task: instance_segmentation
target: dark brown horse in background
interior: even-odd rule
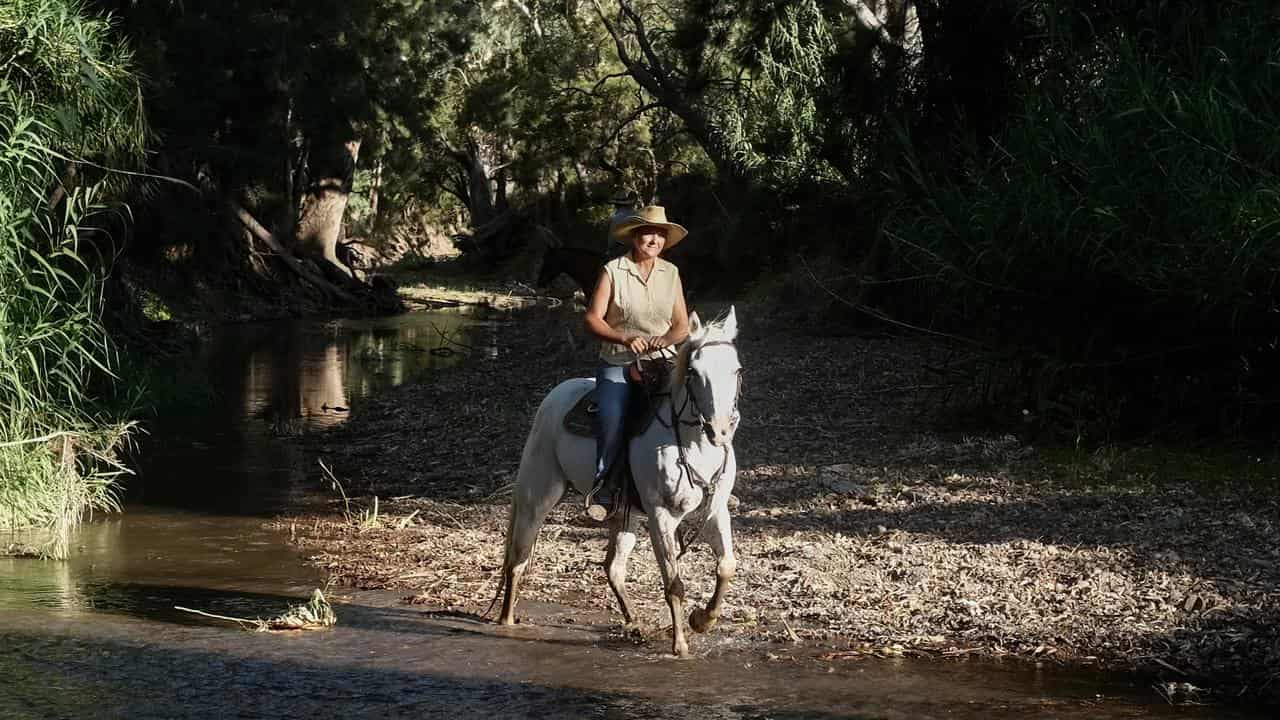
[[[536,287],[545,288],[562,273],[570,276],[582,290],[588,301],[596,284],[601,269],[606,259],[604,254],[587,249],[571,247],[548,247],[544,255],[540,272],[536,281]]]

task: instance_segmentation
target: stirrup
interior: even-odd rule
[[[587,508],[587,514],[590,519],[596,522],[603,522],[609,518],[609,510],[603,505],[596,503],[590,503]]]
[[[612,514],[612,502],[608,502],[608,505],[600,502],[596,502],[595,497],[597,491],[594,490],[587,495],[585,503],[586,507],[586,512],[590,519],[596,522],[603,522],[609,518]]]

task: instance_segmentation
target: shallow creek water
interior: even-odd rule
[[[1169,706],[1143,682],[1130,678],[1009,664],[874,660],[828,663],[804,648],[745,646],[715,635],[695,638],[697,658],[676,662],[652,644],[635,646],[613,634],[614,624],[604,615],[530,603],[531,624],[511,629],[401,605],[395,593],[337,592],[339,626],[327,632],[254,634],[175,610],[176,605],[242,618],[275,615],[324,581],[265,522],[278,513],[317,500],[315,460],[277,435],[342,422],[358,398],[463,359],[431,349],[443,346],[475,353],[497,353],[492,323],[455,313],[415,313],[395,318],[321,323],[294,322],[230,326],[213,337],[207,359],[219,396],[198,413],[164,419],[145,442],[139,475],[129,483],[125,513],[89,521],[76,536],[74,558],[64,563],[0,558],[0,718],[305,718],[342,717],[553,718],[1164,718],[1256,717],[1247,712],[1219,707]]]

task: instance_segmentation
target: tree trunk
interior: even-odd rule
[[[370,211],[370,227],[377,227],[380,193],[384,168],[383,159],[379,158],[375,166],[369,197]]]
[[[263,242],[296,274],[323,292],[331,298],[346,302],[354,303],[357,299],[349,292],[333,285],[312,267],[296,258],[265,228],[245,209],[234,203],[229,203],[228,207],[233,216],[255,237]]]
[[[47,197],[47,210],[55,211],[71,189],[76,185],[80,166],[78,162],[71,161],[67,163],[58,183],[52,188]]]
[[[471,227],[477,228],[487,224],[495,216],[493,193],[491,189],[488,169],[479,143],[468,143],[465,159],[468,178],[469,209],[471,217]]]
[[[277,231],[280,236],[287,238],[294,237],[297,212],[295,177],[296,169],[294,164],[295,158],[295,153],[293,131],[293,100],[291,96],[287,102],[283,135],[285,150],[283,155],[284,163],[284,206],[280,212],[280,224]]]
[[[337,255],[337,245],[342,235],[343,220],[351,188],[360,145],[360,140],[348,140],[314,164],[315,174],[303,197],[294,242],[294,250],[298,255],[327,261],[336,267],[341,267]]]
[[[506,169],[498,170],[495,180],[496,189],[495,204],[494,209],[496,213],[501,213],[505,211],[509,208],[507,193],[507,180]]]

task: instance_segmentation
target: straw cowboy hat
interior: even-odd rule
[[[668,232],[664,250],[675,246],[687,236],[688,232],[683,226],[668,221],[664,207],[654,205],[644,207],[634,211],[611,227],[610,233],[615,242],[624,243],[632,230],[640,227],[653,226],[663,228]]]

